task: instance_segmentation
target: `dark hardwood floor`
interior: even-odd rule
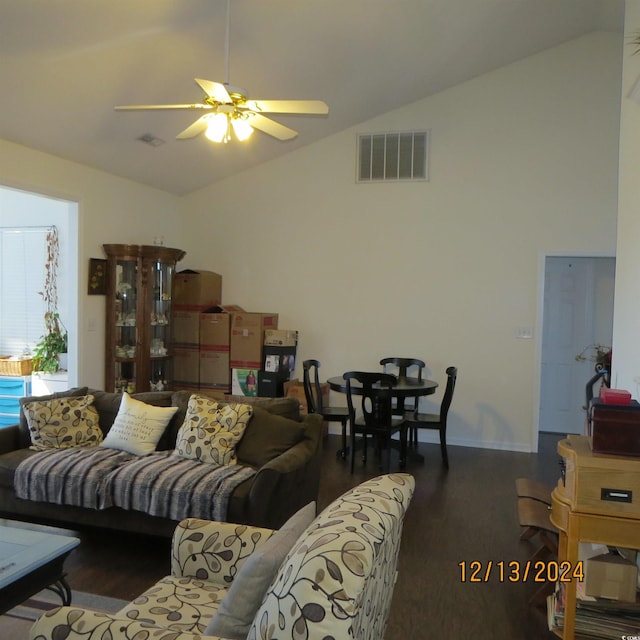
[[[385,640],[446,638],[482,640],[547,640],[555,637],[546,630],[545,611],[528,605],[528,600],[540,584],[500,581],[498,571],[492,571],[487,581],[473,583],[462,580],[462,564],[479,561],[485,569],[489,562],[525,562],[538,546],[520,540],[514,480],[520,476],[531,477],[555,486],[559,472],[556,445],[560,435],[541,434],[539,454],[532,454],[449,446],[450,470],[446,473],[441,464],[439,446],[421,443],[420,450],[426,458],[423,465],[411,465],[406,469],[416,478],[416,490],[405,520],[399,564],[399,573]],[[82,535],[83,544],[67,559],[68,581],[73,589],[119,598],[132,599],[169,571],[169,540],[86,530]],[[357,459],[355,473],[351,476],[348,463],[336,458],[335,452],[339,445],[338,436],[329,436],[325,443],[319,507],[323,507],[350,487],[380,472],[377,462],[370,458],[366,467]]]

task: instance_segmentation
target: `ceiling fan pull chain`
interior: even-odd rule
[[[226,19],[226,25],[225,48],[225,85],[229,85],[229,74],[230,40],[230,0],[227,0]]]

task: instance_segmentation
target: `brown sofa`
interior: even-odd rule
[[[315,415],[300,417],[299,402],[294,398],[246,399],[254,405],[254,414],[237,448],[238,464],[254,467],[257,473],[234,489],[227,507],[227,521],[261,527],[278,528],[295,512],[310,501],[317,501],[320,472],[320,455],[322,444],[322,419]],[[15,494],[13,483],[15,470],[21,461],[36,453],[29,448],[31,442],[27,423],[23,411],[19,424],[0,429],[0,516],[9,518],[75,526],[91,526],[123,531],[171,536],[178,521],[114,507],[96,509],[18,499]],[[134,393],[133,398],[158,406],[178,406],[177,411],[158,444],[157,450],[170,450],[174,448],[178,431],[184,419],[190,394],[186,391],[168,392]],[[113,423],[120,405],[121,395],[82,387],[44,397],[37,400],[93,394],[101,429],[105,435]],[[22,398],[22,405],[37,398]]]

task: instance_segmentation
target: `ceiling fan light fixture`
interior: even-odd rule
[[[208,124],[204,135],[210,140],[217,143],[228,142],[229,138],[229,121],[227,115],[224,113],[216,113],[208,118]]]
[[[204,114],[175,137],[179,140],[193,138],[202,134],[215,143],[228,143],[232,137],[232,130],[238,141],[246,141],[256,129],[281,141],[291,140],[297,136],[296,131],[264,115],[271,114],[328,115],[329,107],[322,100],[247,100],[247,93],[244,89],[229,84],[229,58],[230,0],[226,0],[225,79],[224,83],[216,82],[200,78],[194,78],[197,85],[204,91],[205,97],[199,102],[193,103],[153,105],[130,105],[116,106],[115,110],[205,110]]]
[[[231,122],[234,132],[239,141],[244,141],[248,139],[253,132],[253,127],[249,124],[247,120],[242,118],[233,118]]]

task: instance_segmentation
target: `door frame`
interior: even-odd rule
[[[566,258],[611,258],[616,259],[616,253],[587,251],[583,252],[569,251],[552,251],[548,252],[540,252],[538,258],[538,276],[536,314],[535,349],[534,368],[534,400],[532,429],[531,434],[531,452],[538,453],[541,387],[542,345],[542,331],[544,312],[544,297],[546,261],[547,257]]]

